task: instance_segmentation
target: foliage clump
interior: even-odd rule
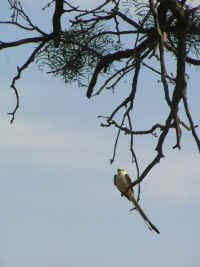
[[[56,76],[60,76],[66,83],[77,82],[81,85],[84,80],[90,76],[92,71],[96,66],[102,57],[119,49],[119,45],[113,37],[108,34],[100,35],[104,30],[104,26],[99,23],[80,23],[72,27],[72,28],[61,33],[61,39],[59,48],[55,48],[54,43],[51,39],[46,45],[40,52],[37,57],[38,62],[41,68],[47,66],[51,70],[47,72]]]

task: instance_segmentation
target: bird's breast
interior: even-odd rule
[[[116,185],[121,192],[126,192],[127,189],[129,185],[125,176],[123,175],[117,175],[116,178]]]

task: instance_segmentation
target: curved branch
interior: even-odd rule
[[[104,70],[108,68],[108,67],[113,61],[118,60],[118,61],[121,59],[128,58],[132,56],[134,52],[134,49],[126,49],[128,50],[119,51],[115,53],[104,56],[97,65],[93,74],[92,78],[88,87],[87,93],[87,97],[89,98],[92,96],[93,90],[96,84],[99,73],[104,69]]]
[[[138,29],[141,33],[146,33],[146,31],[140,27],[140,25],[133,20],[126,16],[126,15],[119,11],[118,10],[115,14],[117,15],[126,22],[132,26],[133,26]]]
[[[0,21],[0,24],[8,24],[16,26],[20,28],[28,31],[31,31],[36,30],[32,27],[29,27],[22,25],[17,22],[7,21]]]
[[[37,47],[34,50],[30,56],[27,60],[21,67],[17,67],[17,75],[13,78],[11,86],[12,90],[13,89],[16,96],[16,105],[13,111],[8,113],[11,117],[10,123],[12,124],[15,118],[16,111],[18,110],[19,106],[19,96],[18,91],[15,85],[16,81],[21,78],[21,74],[34,60],[36,55],[44,45],[45,43],[45,41],[44,41]]]
[[[92,76],[92,78],[89,84],[87,92],[87,97],[89,98],[92,96],[93,90],[96,84],[99,73],[104,69],[105,72],[106,70],[110,64],[112,64],[113,61],[118,61],[122,59],[133,57],[140,57],[142,53],[143,52],[147,49],[150,49],[155,46],[155,38],[151,36],[149,37],[148,37],[140,44],[135,48],[133,49],[129,49],[116,52],[112,54],[109,54],[103,57],[97,65],[95,70]]]
[[[196,142],[199,152],[200,152],[200,141],[195,130],[195,126],[193,122],[192,115],[191,117],[190,110],[188,104],[186,95],[183,96],[183,101],[185,110],[188,120],[190,124],[190,129],[192,132],[192,134]]]
[[[161,158],[163,157],[159,154],[156,155],[156,156],[148,166],[147,166],[138,179],[133,182],[132,183],[130,187],[133,187],[139,183],[141,183],[143,180],[155,165],[159,163]],[[128,189],[127,192],[129,189],[128,187]]]

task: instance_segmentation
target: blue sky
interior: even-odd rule
[[[17,84],[20,92],[20,107],[13,125],[9,124],[7,112],[11,111],[15,103],[15,99],[9,86],[13,77],[16,73],[16,66],[23,64],[25,56],[30,53],[29,48],[22,47],[1,52],[1,62],[0,119],[0,163],[1,167],[0,184],[0,208],[1,212],[0,229],[0,267],[62,267],[66,266],[75,267],[79,265],[90,267],[131,266],[198,267],[200,260],[199,249],[200,199],[199,195],[200,183],[199,154],[189,133],[184,133],[182,151],[171,150],[174,143],[173,134],[169,135],[165,148],[165,158],[154,169],[143,183],[141,204],[148,216],[161,232],[160,236],[148,230],[142,219],[136,212],[130,213],[131,204],[117,192],[113,185],[113,177],[118,167],[125,167],[132,177],[137,173],[129,158],[127,137],[121,136],[119,151],[115,163],[111,166],[108,161],[112,156],[114,129],[101,128],[97,115],[107,115],[123,96],[121,92],[114,94],[106,91],[102,96],[88,100],[85,96],[85,90],[76,86],[65,85],[62,80],[47,75],[39,70],[37,65],[33,65],[23,73],[22,78]],[[140,90],[137,96],[136,113],[136,124],[139,128],[150,127],[158,114],[164,119],[164,113],[167,109],[159,99],[163,92],[159,85],[148,72],[144,71],[142,81],[139,86]],[[190,102],[195,122],[199,124],[199,77],[198,69],[187,68],[190,76],[189,89]],[[136,138],[136,150],[142,168],[152,159],[152,151],[156,143],[155,137]],[[26,6],[35,22],[47,31],[52,30],[47,11],[40,13],[40,8],[48,1],[30,1],[26,1]],[[13,40],[21,36],[18,30],[8,31],[6,26],[3,31],[2,40]],[[5,0],[1,10],[1,17],[5,16],[7,8]],[[128,84],[124,83],[121,90],[125,91]],[[149,106],[149,100],[155,101],[155,105]],[[90,1],[84,1],[84,5],[91,5]],[[168,61],[169,67],[173,69],[172,63]]]

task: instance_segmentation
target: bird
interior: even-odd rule
[[[149,229],[152,230],[153,230],[158,234],[160,234],[159,230],[153,225],[144,212],[138,203],[134,196],[134,192],[132,187],[131,186],[132,182],[131,179],[124,168],[119,168],[117,169],[117,173],[118,174],[114,175],[114,184],[121,193],[121,195],[126,197],[130,202],[131,200],[136,209],[147,224]]]

